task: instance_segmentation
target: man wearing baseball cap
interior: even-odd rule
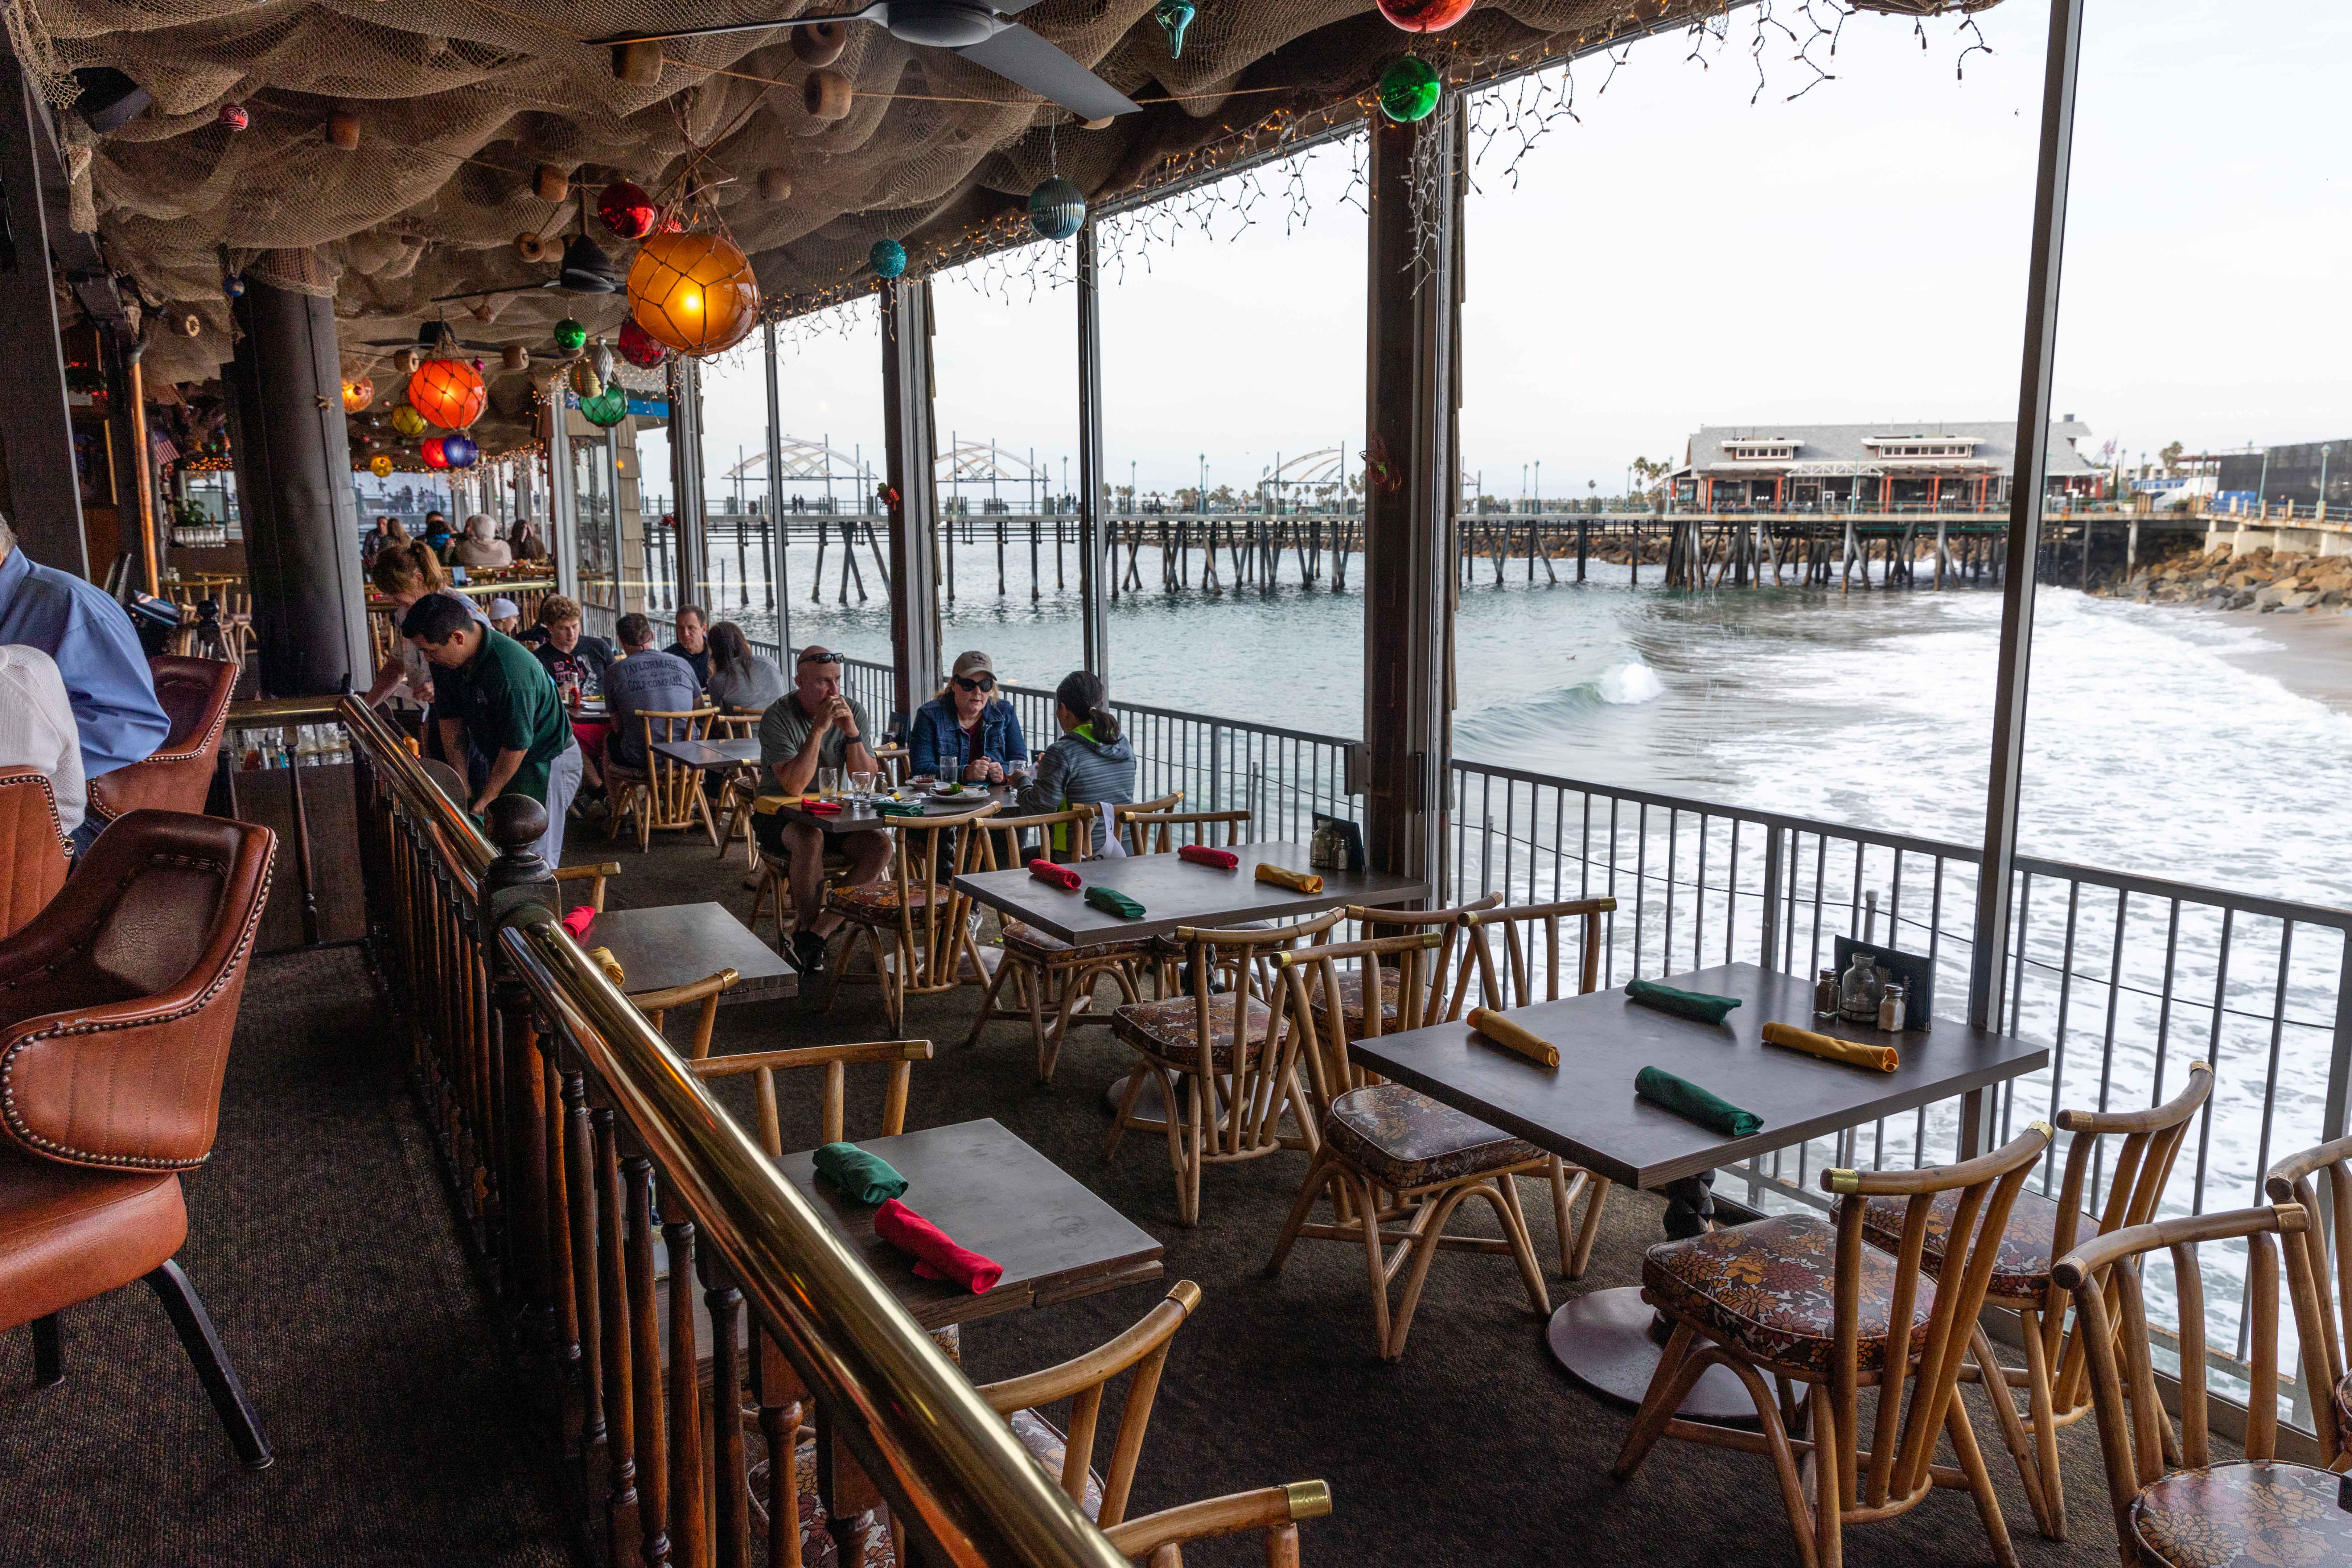
[[[916,712],[909,735],[910,761],[913,775],[991,784],[1003,784],[1008,772],[1024,769],[1030,757],[1013,705],[999,698],[993,664],[987,653],[972,649],[959,656],[940,691]]]

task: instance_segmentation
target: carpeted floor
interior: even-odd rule
[[[974,1049],[962,1046],[978,994],[967,991],[914,1004],[908,1032],[934,1039],[937,1058],[916,1068],[908,1126],[995,1117],[1165,1243],[1167,1279],[1198,1280],[1205,1300],[1176,1339],[1139,1475],[1134,1513],[1238,1489],[1317,1477],[1332,1484],[1336,1513],[1304,1531],[1306,1561],[1361,1568],[1514,1565],[1594,1560],[1634,1565],[1794,1563],[1794,1549],[1767,1460],[1667,1442],[1628,1485],[1607,1476],[1631,1413],[1586,1391],[1556,1368],[1507,1258],[1448,1252],[1434,1263],[1403,1362],[1391,1366],[1375,1359],[1361,1253],[1352,1246],[1303,1242],[1278,1279],[1260,1270],[1305,1170],[1305,1155],[1284,1154],[1206,1173],[1201,1226],[1181,1227],[1162,1142],[1131,1137],[1114,1167],[1102,1163],[1103,1089],[1126,1069],[1127,1054],[1105,1027],[1075,1031],[1052,1088],[1035,1085],[1025,1026],[995,1024]],[[1989,1409],[1969,1394],[2022,1564],[2110,1564],[2116,1554],[2095,1430],[2087,1420],[2063,1435],[2074,1542],[2055,1544],[2039,1536]],[[1143,1286],[966,1327],[965,1367],[982,1381],[1049,1364],[1109,1338],[1150,1308],[1160,1290]],[[1903,1520],[1847,1531],[1846,1561],[1891,1568],[1992,1561],[1967,1494],[1940,1491]],[[722,1007],[715,1052],[880,1037],[886,1024],[872,988],[848,991],[830,1018],[798,998]],[[622,847],[610,907],[714,900],[748,913],[740,858],[719,865],[706,845],[670,843],[644,857]],[[1573,1288],[1559,1278],[1548,1202],[1528,1205],[1555,1306],[1574,1290],[1638,1282],[1642,1249],[1660,1237],[1658,1199],[1617,1193],[1586,1279]],[[849,1135],[875,1131],[881,1108],[879,1077],[853,1074]],[[813,1096],[785,1128],[788,1147],[817,1141]],[[576,833],[572,862],[603,858],[602,844]],[[1201,1562],[1250,1561],[1236,1550],[1199,1553]]]
[[[64,1314],[66,1382],[34,1390],[28,1331],[0,1334],[0,1562],[61,1565],[241,1564],[290,1568],[405,1568],[426,1563],[553,1568],[569,1559],[525,1385],[511,1377],[451,1221],[450,1209],[358,950],[346,948],[262,959],[253,968],[228,1068],[219,1139],[212,1163],[185,1180],[192,1235],[179,1257],[203,1295],[257,1405],[278,1462],[260,1473],[238,1467],[158,1301],[137,1283]]]

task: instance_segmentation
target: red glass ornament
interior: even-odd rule
[[[1475,0],[1377,0],[1378,8],[1385,19],[1397,28],[1411,33],[1433,33],[1447,29],[1458,22],[1473,9]]]
[[[247,129],[249,123],[248,110],[241,105],[233,103],[223,103],[218,112],[217,119],[219,123],[233,132],[241,132]]]
[[[420,454],[427,467],[436,469],[447,468],[450,465],[444,448],[444,440],[440,437],[425,439],[420,446]]]
[[[661,365],[668,352],[666,346],[641,327],[633,318],[624,321],[618,334],[616,350],[627,363],[639,368],[649,369]]]
[[[642,187],[631,182],[619,181],[606,186],[600,195],[597,209],[599,217],[615,236],[625,240],[639,240],[653,231],[659,215],[650,197]]]

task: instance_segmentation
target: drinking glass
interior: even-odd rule
[[[819,799],[830,801],[836,798],[841,793],[843,770],[837,767],[820,767],[816,773],[816,792]]]
[[[872,771],[856,771],[849,774],[850,786],[855,797],[861,802],[871,802],[875,795],[877,781],[877,773]]]

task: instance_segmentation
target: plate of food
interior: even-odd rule
[[[930,785],[929,792],[935,798],[947,798],[960,795],[964,793],[964,787],[960,782],[949,781],[935,782]]]

